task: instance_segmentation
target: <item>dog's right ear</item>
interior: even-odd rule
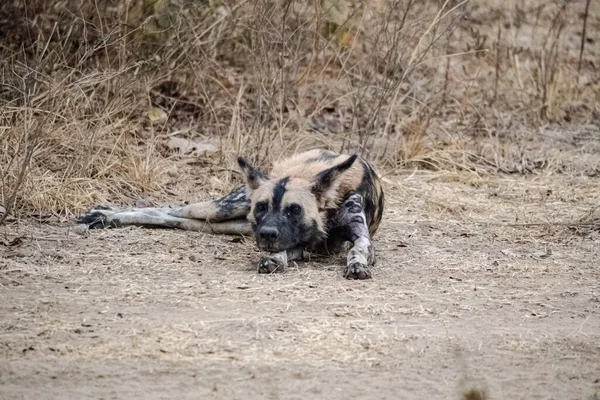
[[[249,162],[242,157],[238,157],[237,161],[240,168],[244,174],[247,186],[251,190],[255,190],[259,188],[261,184],[268,180],[258,169],[251,166]]]

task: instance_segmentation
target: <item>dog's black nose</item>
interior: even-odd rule
[[[276,228],[272,227],[262,227],[259,232],[260,238],[267,241],[273,241],[279,238],[279,232]]]

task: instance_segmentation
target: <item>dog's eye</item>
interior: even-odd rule
[[[262,202],[258,203],[257,203],[255,207],[255,212],[258,213],[262,213],[266,212],[267,208],[268,207],[266,203]]]
[[[299,215],[302,211],[302,209],[300,205],[293,203],[295,204],[291,204],[288,209],[290,214],[295,215]]]

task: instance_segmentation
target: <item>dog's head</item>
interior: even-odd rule
[[[251,223],[258,247],[266,251],[277,252],[311,244],[316,244],[326,237],[324,205],[328,203],[328,197],[333,196],[342,174],[352,166],[356,159],[357,155],[353,155],[338,164],[318,172],[315,176],[305,177],[298,177],[270,178],[251,165],[242,157],[238,158],[238,163],[246,179],[247,193],[251,203],[251,208],[248,218]]]

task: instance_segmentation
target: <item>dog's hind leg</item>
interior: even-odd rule
[[[241,218],[218,222],[196,219],[175,217],[164,212],[160,209],[149,209],[126,210],[119,211],[99,210],[90,211],[78,219],[78,222],[88,224],[91,229],[130,226],[138,226],[150,228],[165,228],[178,229],[203,232],[217,234],[250,235],[252,231],[250,222],[246,218]]]
[[[244,185],[237,187],[230,193],[217,200],[201,202],[176,208],[133,208],[127,209],[112,207],[96,207],[89,210],[84,214],[77,218],[77,223],[86,224],[91,228],[101,228],[127,226],[141,226],[157,228],[174,228],[215,233],[248,235],[251,231],[250,223],[245,218],[250,209],[250,203],[246,195]]]

